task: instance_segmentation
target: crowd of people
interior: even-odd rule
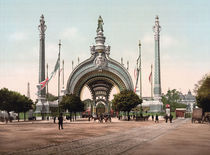
[[[101,123],[106,122],[111,122],[112,117],[110,116],[112,115],[106,114],[98,114],[94,116],[92,115],[88,115],[88,121],[95,120],[93,121],[99,120],[97,121]],[[58,120],[58,128],[59,130],[61,129],[65,129],[63,128],[63,124],[64,118],[63,120],[63,115],[61,112],[57,118]],[[172,124],[173,116],[172,114],[168,115],[166,114],[164,117],[166,123],[168,123],[168,119]],[[153,115],[151,115],[152,119],[152,121],[155,121],[155,123],[159,123],[159,115],[157,114]],[[70,116],[67,115],[66,118],[66,119],[71,121],[73,120],[74,122],[74,117]],[[151,116],[149,115],[145,116],[141,115],[140,116],[145,119],[141,119],[144,120],[149,120],[147,119]],[[117,117],[120,121],[122,119],[122,115],[117,115]],[[137,120],[137,116],[136,115],[132,115],[133,120]],[[56,116],[54,116],[53,119],[54,123],[56,123]],[[130,119],[130,117],[127,118]],[[8,120],[5,121],[8,122]]]

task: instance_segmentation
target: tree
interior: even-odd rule
[[[10,111],[14,111],[18,113],[18,117],[20,112],[24,112],[24,121],[25,119],[25,114],[28,110],[32,108],[33,101],[27,97],[17,92],[8,90],[7,88],[4,88],[0,90],[0,109],[3,110],[7,111],[9,118],[10,116]]]
[[[49,101],[54,101],[58,99],[58,97],[50,93],[46,94],[47,98],[45,98]]]
[[[139,98],[138,95],[133,92],[134,91],[128,90],[124,90],[119,93],[115,95],[114,94],[114,99],[112,101],[112,106],[115,111],[122,111],[127,112],[128,117],[128,121],[130,120],[129,113],[130,112],[132,108],[134,108],[138,105],[142,103],[142,99]]]
[[[21,97],[23,98],[22,102],[21,106],[22,104],[22,112],[24,112],[24,121],[26,118],[26,112],[30,110],[31,108],[32,110],[33,101],[24,95]]]
[[[209,75],[205,75],[203,79],[200,82],[199,80],[200,85],[198,85],[198,87],[196,89],[196,97],[197,105],[204,110],[202,111],[205,112],[210,112],[210,73]]]
[[[165,109],[165,105],[168,104],[170,105],[170,109],[173,113],[176,109],[177,108],[186,108],[186,105],[179,102],[181,101],[180,95],[181,93],[175,89],[171,90],[168,90],[166,95],[163,95],[162,97],[162,101]]]
[[[14,104],[14,110],[17,114],[18,112],[18,122],[19,120],[19,113],[24,111],[22,110],[23,108],[22,104],[24,99],[23,96],[20,96],[22,95],[16,92],[12,92],[13,94],[13,98],[12,96],[13,101],[12,101]]]
[[[11,104],[13,103],[12,100],[12,92],[7,89],[8,88],[4,88],[0,90],[0,110],[5,110],[8,114],[9,118],[10,117],[10,113],[9,112],[14,110],[14,106]]]
[[[68,110],[70,114],[71,117],[73,112],[75,115],[75,120],[76,118],[76,112],[80,112],[84,111],[84,103],[79,99],[81,98],[73,94],[68,94],[63,97],[61,103],[60,101],[60,105],[61,109],[66,110]]]
[[[58,112],[59,111],[58,107],[50,107],[51,116],[54,117],[58,116],[59,115]]]

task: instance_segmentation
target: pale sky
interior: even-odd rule
[[[76,66],[78,56],[81,62],[90,57],[89,46],[93,44],[95,40],[98,16],[101,15],[104,21],[104,34],[106,37],[106,44],[111,46],[110,56],[118,61],[123,57],[124,63],[130,62],[130,66],[129,71],[132,77],[138,54],[138,41],[141,40],[142,44],[142,65],[143,87],[143,96],[150,96],[150,86],[148,78],[150,73],[150,66],[154,61],[154,35],[152,28],[155,22],[155,16],[158,15],[162,29],[160,34],[161,74],[162,92],[166,93],[168,89],[176,89],[184,93],[194,89],[194,84],[201,79],[203,75],[210,72],[210,1],[206,0],[178,0],[174,1],[164,0],[101,0],[32,0],[0,0],[0,88],[6,87],[11,90],[17,91],[23,94],[27,95],[27,83],[30,82],[31,97],[34,101],[36,98],[36,84],[38,83],[39,53],[39,34],[38,27],[41,14],[44,14],[47,27],[46,34],[46,55],[45,59],[49,66],[49,74],[53,70],[58,54],[58,42],[61,38],[62,43],[61,52],[61,57],[65,62],[65,87],[72,68],[72,60]],[[57,79],[56,77],[49,82],[49,92],[57,95]]]

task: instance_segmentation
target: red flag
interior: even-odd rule
[[[152,71],[149,76],[149,82],[151,82],[152,75]]]
[[[41,86],[41,90],[45,87],[48,82],[48,76],[44,81],[40,82]]]

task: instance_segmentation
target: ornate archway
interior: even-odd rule
[[[108,108],[109,106],[108,104],[110,93],[113,87],[117,87],[119,91],[125,90],[123,89],[133,90],[133,85],[131,77],[126,68],[122,65],[109,57],[110,53],[110,46],[104,46],[105,38],[103,34],[103,21],[100,16],[98,22],[97,35],[95,38],[96,45],[90,46],[91,57],[81,63],[74,69],[70,75],[68,80],[66,89],[66,93],[71,93],[80,96],[82,88],[87,85],[91,93],[94,104],[95,109],[97,104],[103,102],[106,106],[104,107]],[[94,114],[97,111],[93,109]]]

